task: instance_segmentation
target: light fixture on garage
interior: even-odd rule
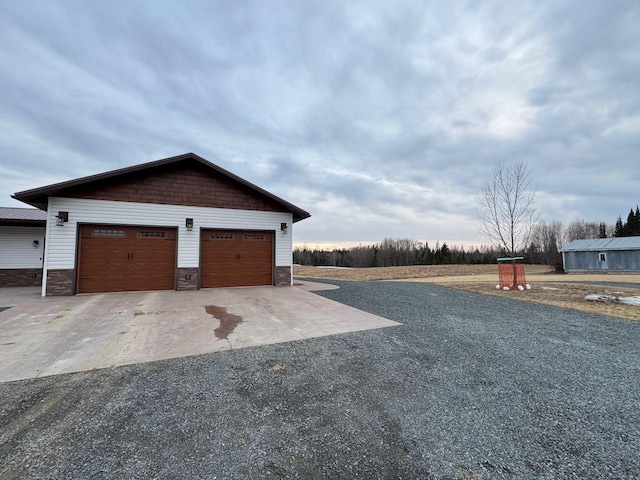
[[[68,222],[68,212],[60,211],[56,217],[56,225],[58,226],[62,226],[65,224],[64,223]]]
[[[287,223],[283,222],[282,224],[281,222],[281,230],[283,234],[286,234],[287,232],[287,227],[288,229]]]
[[[37,240],[33,240],[33,245],[34,247],[38,247],[39,243],[39,240],[35,239]]]
[[[194,223],[193,218],[186,218],[186,228],[188,231],[192,231],[193,229]]]

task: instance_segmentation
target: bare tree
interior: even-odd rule
[[[549,223],[542,222],[535,225],[532,230],[531,237],[531,242],[539,253],[537,260],[544,264],[557,267],[561,245],[563,232],[563,225],[558,221],[553,221]]]
[[[596,222],[589,222],[582,220],[575,220],[566,227],[564,235],[564,243],[567,244],[574,240],[581,239],[595,239],[600,237],[600,224]]]
[[[516,163],[509,167],[505,167],[500,161],[495,167],[492,178],[483,183],[481,196],[478,209],[478,214],[481,221],[480,231],[488,237],[492,243],[503,249],[512,256],[527,246],[532,228],[538,217],[538,212],[534,202],[535,192],[529,190],[530,176],[530,170],[527,164],[523,162]]]

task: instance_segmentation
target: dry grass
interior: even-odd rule
[[[295,265],[294,270],[294,275],[300,277],[308,277],[341,280],[387,280],[410,279],[427,278],[447,276],[468,276],[497,273],[497,265],[434,265],[395,267],[353,268],[342,269],[338,268],[312,267]],[[547,267],[534,267],[541,272],[547,272]]]
[[[526,266],[526,278],[532,288],[523,292],[495,290],[498,277],[496,265],[442,265],[438,266],[388,267],[361,269],[341,269],[314,267],[294,266],[294,276],[321,279],[352,280],[388,280],[437,283],[461,290],[512,298],[518,300],[568,308],[586,312],[640,321],[640,307],[616,303],[593,302],[585,300],[587,294],[601,294],[621,296],[640,296],[640,274],[560,274],[551,272],[544,266]],[[604,285],[590,285],[579,282],[617,282],[638,284],[638,288],[616,287]]]

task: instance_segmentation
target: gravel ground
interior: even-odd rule
[[[126,367],[0,384],[0,478],[448,478],[640,478],[640,323],[448,289],[434,284],[382,282],[334,282],[342,288],[321,295],[400,322],[403,326]]]

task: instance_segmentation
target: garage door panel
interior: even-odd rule
[[[247,231],[203,230],[201,234],[201,284],[202,288],[262,285],[272,285],[274,256],[273,251],[273,232],[257,231]]]
[[[176,229],[165,228],[118,226],[84,225],[81,229],[79,249],[77,293],[85,293],[148,290],[166,290],[175,288],[176,238]]]

